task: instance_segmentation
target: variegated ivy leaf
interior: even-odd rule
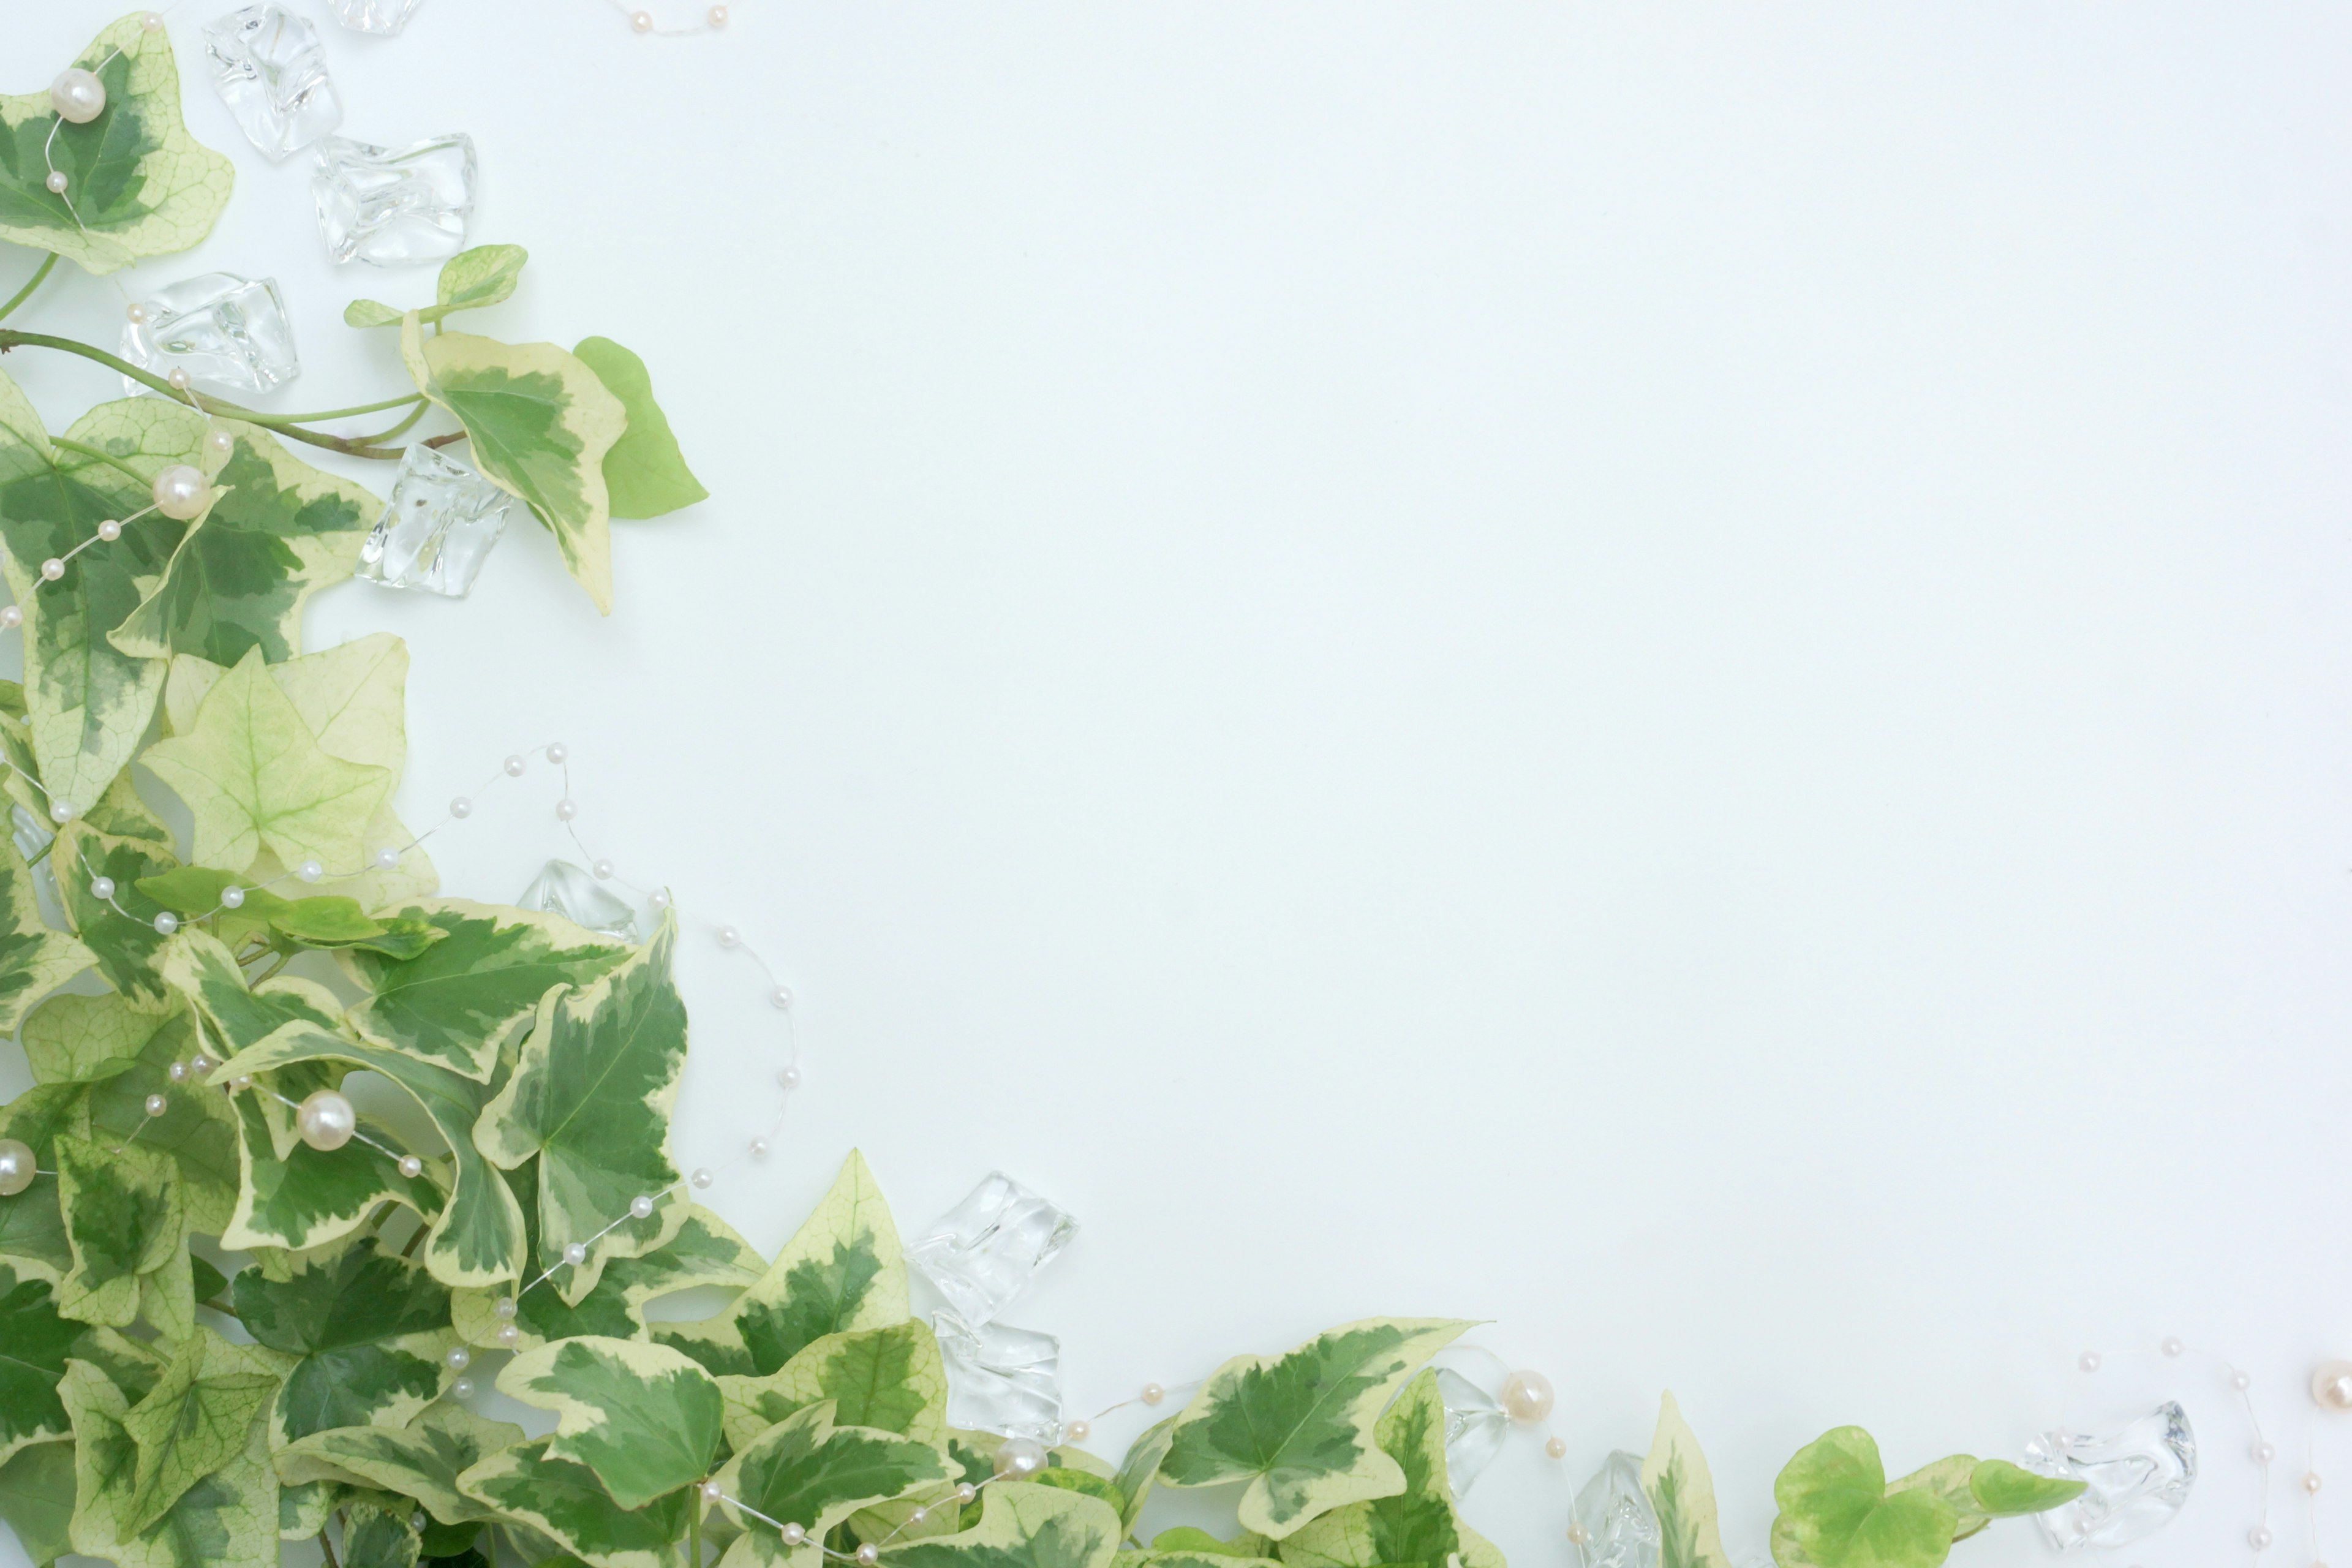
[[[277,1447],[331,1428],[368,1426],[401,1426],[441,1394],[455,1373],[442,1359],[459,1342],[449,1323],[449,1290],[412,1261],[382,1249],[372,1236],[325,1254],[304,1257],[282,1279],[268,1279],[261,1269],[245,1268],[235,1279],[233,1303],[236,1315],[259,1343],[299,1359],[276,1394],[272,1413],[272,1442]]]
[[[238,1188],[236,1116],[223,1093],[170,1079],[170,1066],[195,1055],[199,1043],[192,1018],[184,1007],[163,1015],[142,1012],[119,996],[67,994],[51,997],[25,1022],[24,1037],[28,1058],[37,1053],[51,1062],[71,1051],[84,1069],[121,1059],[112,1053],[135,1041],[137,1054],[117,1070],[90,1084],[79,1131],[110,1147],[127,1143],[166,1155],[176,1168],[181,1199],[189,1228],[207,1235],[219,1236],[234,1210]],[[165,1100],[162,1115],[149,1116],[145,1101],[159,1093]]]
[[[761,1379],[723,1374],[718,1381],[727,1405],[727,1435],[730,1444],[742,1448],[770,1426],[814,1404],[831,1400],[838,1424],[889,1432],[936,1447],[944,1441],[947,1379],[936,1338],[923,1323],[911,1320],[887,1327],[825,1336],[806,1347],[777,1372]]]
[[[881,1559],[891,1568],[1110,1568],[1122,1536],[1117,1510],[1100,1499],[1064,1489],[1032,1484],[999,1482],[982,1493],[980,1523],[954,1534],[900,1543],[885,1549]]]
[[[1150,1551],[1121,1551],[1115,1559],[1114,1568],[1260,1568],[1281,1560],[1223,1551],[1223,1542],[1218,1542],[1217,1548],[1184,1546],[1163,1550],[1156,1544]],[[1199,1531],[1188,1534],[1206,1534]]]
[[[278,1491],[278,1531],[281,1542],[313,1539],[327,1528],[336,1508],[350,1496],[351,1488],[333,1482],[289,1483],[281,1472]]]
[[[1132,1531],[1153,1486],[1160,1464],[1173,1438],[1177,1416],[1167,1417],[1147,1429],[1133,1441],[1119,1465],[1115,1479],[1125,1500],[1121,1512],[1123,1530]]]
[[[30,1006],[92,963],[90,952],[74,938],[50,929],[40,915],[34,893],[32,869],[14,855],[0,855],[0,1033],[15,1033]]]
[[[535,1022],[541,1000],[557,985],[587,985],[632,956],[629,944],[593,933],[558,916],[457,900],[436,900],[403,908],[398,917],[422,922],[446,934],[415,958],[402,960],[363,951],[341,956],[342,968],[372,994],[351,1009],[348,1021],[362,1037],[488,1082],[501,1048]]]
[[[0,1520],[13,1528],[22,1550],[32,1563],[44,1566],[71,1549],[68,1531],[75,1492],[74,1449],[70,1442],[54,1441],[27,1447],[0,1465]]]
[[[555,536],[568,568],[603,613],[610,611],[609,490],[602,465],[627,427],[625,408],[585,363],[551,343],[513,345],[474,335],[444,331],[428,340],[423,336],[419,313],[411,311],[402,321],[402,355],[418,389],[457,418],[467,433],[474,464],[487,479],[521,499]]]
[[[804,1348],[826,1334],[889,1325],[908,1317],[908,1284],[899,1242],[885,1201],[862,1156],[853,1150],[828,1194],[758,1281],[724,1312],[696,1322],[653,1325],[654,1339],[691,1355],[714,1373],[760,1377],[779,1370]]]
[[[344,1510],[342,1568],[415,1568],[422,1548],[421,1531],[412,1523],[413,1508],[406,1500],[384,1497],[356,1500]]]
[[[119,651],[108,637],[135,607],[178,543],[186,525],[150,512],[106,548],[75,555],[55,583],[40,577],[41,563],[64,556],[93,535],[101,520],[126,518],[150,504],[149,479],[163,467],[195,460],[204,424],[191,410],[156,398],[100,404],[68,428],[68,438],[113,453],[121,466],[53,446],[31,405],[11,380],[0,374],[0,534],[8,584],[23,613],[24,689],[39,778],[50,795],[79,808],[98,800],[137,749],[157,705],[164,667]]]
[[[181,1489],[150,1524],[127,1531],[120,1521],[128,1500],[137,1495],[141,1446],[130,1427],[123,1394],[94,1367],[79,1360],[70,1365],[61,1391],[74,1419],[77,1492],[69,1535],[76,1552],[110,1559],[121,1568],[275,1568],[278,1559],[277,1483],[270,1468],[266,1430],[257,1416],[247,1416],[238,1447]]]
[[[529,253],[521,247],[511,245],[493,245],[468,248],[445,261],[436,280],[436,303],[415,312],[421,323],[434,323],[460,310],[483,308],[502,302],[513,294]],[[359,299],[348,304],[342,316],[348,325],[362,329],[400,324],[404,311],[372,300]]]
[[[152,1038],[177,1019],[181,1032],[188,1028],[184,1010],[156,1012],[130,1007],[120,996],[68,994],[50,998],[26,1018],[18,1036],[36,1081],[46,1084],[101,1082],[128,1071],[142,1058]]]
[[[49,1281],[21,1273],[5,1260],[0,1262],[0,1458],[31,1444],[51,1441],[68,1436],[71,1428],[56,1392],[72,1346],[85,1326],[62,1317]]]
[[[234,176],[230,162],[194,141],[182,122],[177,72],[171,39],[163,31],[147,32],[134,14],[107,27],[73,63],[96,73],[106,90],[106,108],[87,124],[62,123],[46,91],[0,98],[0,239],[57,252],[93,273],[108,274],[143,258],[186,250],[206,237],[227,198]],[[69,184],[61,195],[46,188],[51,168],[66,174]]]
[[[553,1342],[515,1357],[499,1374],[498,1388],[524,1404],[559,1413],[551,1455],[587,1466],[623,1508],[639,1508],[708,1474],[722,1436],[723,1402],[714,1380],[699,1365],[675,1351],[640,1342],[593,1336]]]
[[[494,1164],[509,1169],[538,1157],[539,1268],[553,1268],[574,1244],[587,1248],[585,1263],[562,1268],[554,1281],[568,1302],[583,1300],[608,1259],[640,1255],[669,1240],[685,1215],[679,1173],[667,1155],[669,1121],[687,1051],[687,1013],[669,973],[677,927],[672,914],[646,944],[617,967],[578,988],[549,991],[513,1073],[474,1129],[473,1142]],[[629,1216],[634,1198],[656,1196],[653,1213],[643,1220]]]
[[[163,907],[136,889],[138,881],[173,870],[179,865],[167,848],[143,839],[117,837],[99,832],[91,824],[77,821],[61,829],[50,856],[66,916],[108,984],[139,1008],[163,1013],[173,1005],[170,989],[156,968],[167,939],[152,924]],[[112,880],[116,889],[110,900],[98,899],[92,889],[100,877]]]
[[[730,1514],[747,1526],[757,1526],[757,1515],[803,1525],[809,1542],[797,1550],[786,1548],[771,1529],[748,1528],[721,1561],[730,1568],[787,1563],[813,1565],[819,1560],[816,1544],[837,1524],[867,1507],[937,1489],[950,1480],[946,1462],[936,1447],[890,1434],[835,1422],[833,1404],[827,1400],[807,1407],[767,1429],[727,1463],[717,1477]],[[757,1511],[742,1515],[738,1504]]]
[[[604,1489],[592,1469],[548,1453],[549,1438],[510,1447],[488,1457],[460,1477],[460,1490],[494,1509],[503,1526],[520,1525],[543,1535],[594,1568],[682,1568],[681,1544],[687,1531],[692,1495],[684,1489],[666,1495],[639,1510],[625,1510]]]
[[[639,356],[612,340],[592,336],[576,345],[573,353],[624,405],[627,423],[625,432],[606,455],[604,465],[613,518],[645,519],[660,516],[707,499],[708,493],[686,464],[669,423],[654,396],[649,373]]]
[[[1657,1518],[1660,1531],[1660,1568],[1730,1568],[1717,1529],[1717,1510],[1710,1472],[1695,1434],[1685,1421],[1671,1392],[1663,1396],[1658,1424],[1641,1471],[1641,1483]]]
[[[220,1237],[223,1247],[237,1249],[273,1247],[299,1251],[331,1244],[354,1232],[382,1204],[397,1203],[425,1217],[439,1213],[446,1198],[429,1162],[425,1173],[413,1178],[400,1175],[394,1154],[355,1139],[337,1151],[320,1152],[297,1141],[281,1151],[268,1116],[252,1094],[234,1098],[233,1108],[238,1118],[239,1186],[235,1209]],[[395,1152],[403,1147],[397,1140],[379,1130],[370,1136]]]
[[[1281,1542],[1276,1550],[1282,1562],[1301,1568],[1374,1568],[1380,1564],[1418,1563],[1470,1568],[1505,1568],[1501,1552],[1466,1526],[1454,1508],[1445,1465],[1445,1412],[1433,1373],[1424,1370],[1413,1378],[1373,1427],[1380,1450],[1395,1460],[1404,1478],[1404,1489],[1394,1495],[1348,1504],[1315,1517]]]
[[[1217,1369],[1181,1415],[1160,1476],[1172,1486],[1190,1487],[1246,1480],[1238,1513],[1244,1527],[1280,1541],[1314,1516],[1351,1501],[1394,1495],[1405,1486],[1402,1470],[1372,1439],[1371,1424],[1395,1391],[1435,1352],[1470,1325],[1459,1321],[1373,1319],[1333,1329],[1279,1358],[1239,1356]]]
[[[176,1265],[182,1301],[189,1287],[184,1242],[187,1231],[175,1169],[167,1155],[133,1144],[118,1148],[61,1134],[55,1141],[59,1197],[72,1263],[58,1286],[58,1310],[70,1319],[116,1327],[128,1326],[142,1311],[143,1280]]]
[[[118,1418],[136,1451],[131,1485],[114,1496],[115,1524],[124,1538],[135,1537],[157,1521],[190,1488],[244,1452],[278,1382],[278,1364],[266,1350],[234,1343],[201,1327],[179,1342],[155,1386]],[[268,1511],[275,1539],[275,1498]]]
[[[278,1451],[277,1460],[281,1478],[337,1481],[376,1488],[414,1499],[444,1525],[489,1519],[495,1510],[458,1489],[458,1477],[486,1458],[524,1440],[521,1427],[480,1417],[461,1405],[445,1401],[430,1405],[405,1427],[354,1426],[316,1432]]]
[[[336,894],[288,900],[261,887],[245,888],[250,878],[196,867],[184,867],[163,876],[142,879],[138,891],[180,914],[184,923],[199,919],[226,943],[236,948],[256,938],[278,950],[361,948],[401,960],[416,956],[446,933],[421,921],[398,919],[382,921],[366,914],[355,899]],[[222,908],[222,895],[230,885],[242,888],[242,902],[234,910]]]
[[[1774,1497],[1780,1510],[1771,1529],[1771,1552],[1780,1568],[1936,1568],[1946,1560],[1961,1521],[1953,1503],[1928,1486],[1895,1489],[1888,1487],[1877,1444],[1863,1427],[1835,1428],[1797,1452],[1775,1479]]]
[[[0,1196],[0,1257],[20,1276],[35,1276],[55,1284],[72,1263],[59,1204],[58,1179],[53,1174],[37,1174],[29,1186],[11,1196]],[[55,1138],[80,1130],[88,1092],[86,1087],[70,1084],[37,1084],[0,1108],[0,1136],[25,1143],[34,1151],[37,1171],[56,1172]]]
[[[394,782],[388,770],[345,762],[327,752],[274,679],[256,647],[204,697],[193,730],[151,745],[141,760],[188,805],[194,823],[193,853],[196,861],[235,872],[249,868],[265,847],[285,865],[312,859],[340,871],[362,867],[369,851],[365,833]]]

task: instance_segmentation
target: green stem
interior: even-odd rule
[[[317,1538],[321,1548],[327,1568],[340,1568],[336,1555],[329,1541],[327,1531],[322,1528]]]
[[[143,487],[152,484],[151,477],[142,474],[114,455],[96,447],[65,437],[51,437],[52,445],[92,458],[116,468]]]
[[[4,305],[0,305],[0,319],[4,319],[27,300],[48,276],[58,259],[58,254],[53,252],[47,255],[27,282]]]
[[[420,398],[416,406],[401,422],[387,429],[371,436],[350,437],[355,444],[363,447],[375,447],[404,433],[420,420],[431,406]]]
[[[430,1227],[428,1224],[420,1218],[415,1229],[403,1248],[401,1255],[404,1258],[412,1258],[418,1245],[423,1241]]]
[[[381,412],[425,401],[424,394],[418,393],[369,404],[323,411],[296,414],[275,414],[253,416],[253,422],[305,424]]]
[[[250,984],[257,985],[278,973],[290,959],[292,953],[286,952],[280,952],[276,954],[275,961],[265,969],[251,978]]]
[[[698,1489],[690,1503],[688,1518],[688,1568],[702,1568],[702,1555],[700,1541],[701,1500]]]

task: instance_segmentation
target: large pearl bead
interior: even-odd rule
[[[182,464],[165,468],[156,476],[152,488],[152,498],[156,510],[167,517],[178,521],[191,521],[202,513],[209,502],[210,488],[200,471],[193,466]]]
[[[35,1153],[28,1144],[15,1139],[0,1139],[0,1196],[12,1196],[21,1193],[30,1186],[37,1173]]]
[[[1542,1374],[1529,1371],[1517,1371],[1508,1375],[1501,1392],[1501,1403],[1511,1420],[1522,1425],[1533,1425],[1547,1418],[1554,1407],[1555,1396],[1551,1384]]]
[[[2336,1412],[2352,1411],[2352,1362],[2333,1360],[2321,1364],[2313,1373],[2310,1385],[2313,1399],[2323,1408]]]
[[[1047,1455],[1044,1446],[1035,1439],[1017,1436],[1007,1438],[998,1451],[995,1463],[995,1474],[1011,1479],[1024,1479],[1035,1475],[1046,1468]]]
[[[76,68],[61,72],[54,80],[48,92],[52,107],[62,119],[74,124],[86,124],[95,120],[106,109],[107,96],[103,84],[96,75],[86,69]]]
[[[334,1152],[348,1143],[356,1131],[356,1112],[349,1099],[333,1089],[319,1089],[304,1100],[297,1110],[296,1122],[302,1142],[320,1152]]]

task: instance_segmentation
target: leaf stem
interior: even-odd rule
[[[257,422],[299,423],[305,424],[381,412],[425,401],[425,394],[415,393],[404,396],[387,399],[373,403],[330,410],[298,414],[268,415],[257,416]]]
[[[329,1541],[327,1530],[322,1528],[317,1538],[321,1548],[327,1568],[340,1568],[337,1557]]]
[[[27,281],[5,305],[0,305],[0,319],[4,319],[27,300],[48,276],[58,259],[58,253],[50,252]]]
[[[350,437],[356,444],[366,447],[377,446],[404,433],[418,422],[429,409],[430,405],[420,398],[416,406],[401,422],[387,429],[371,436]]]
[[[700,1538],[701,1500],[698,1489],[690,1503],[688,1516],[688,1568],[702,1568],[702,1554]]]
[[[96,447],[65,437],[51,437],[52,445],[95,458],[114,468],[143,487],[152,482],[150,477],[140,473],[116,456]]]

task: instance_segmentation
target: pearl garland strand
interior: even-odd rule
[[[667,37],[688,37],[723,30],[730,20],[730,7],[724,4],[712,4],[708,5],[698,25],[681,27],[661,27],[653,11],[641,8],[628,0],[610,0],[615,8],[624,16],[633,33],[637,35]]]

